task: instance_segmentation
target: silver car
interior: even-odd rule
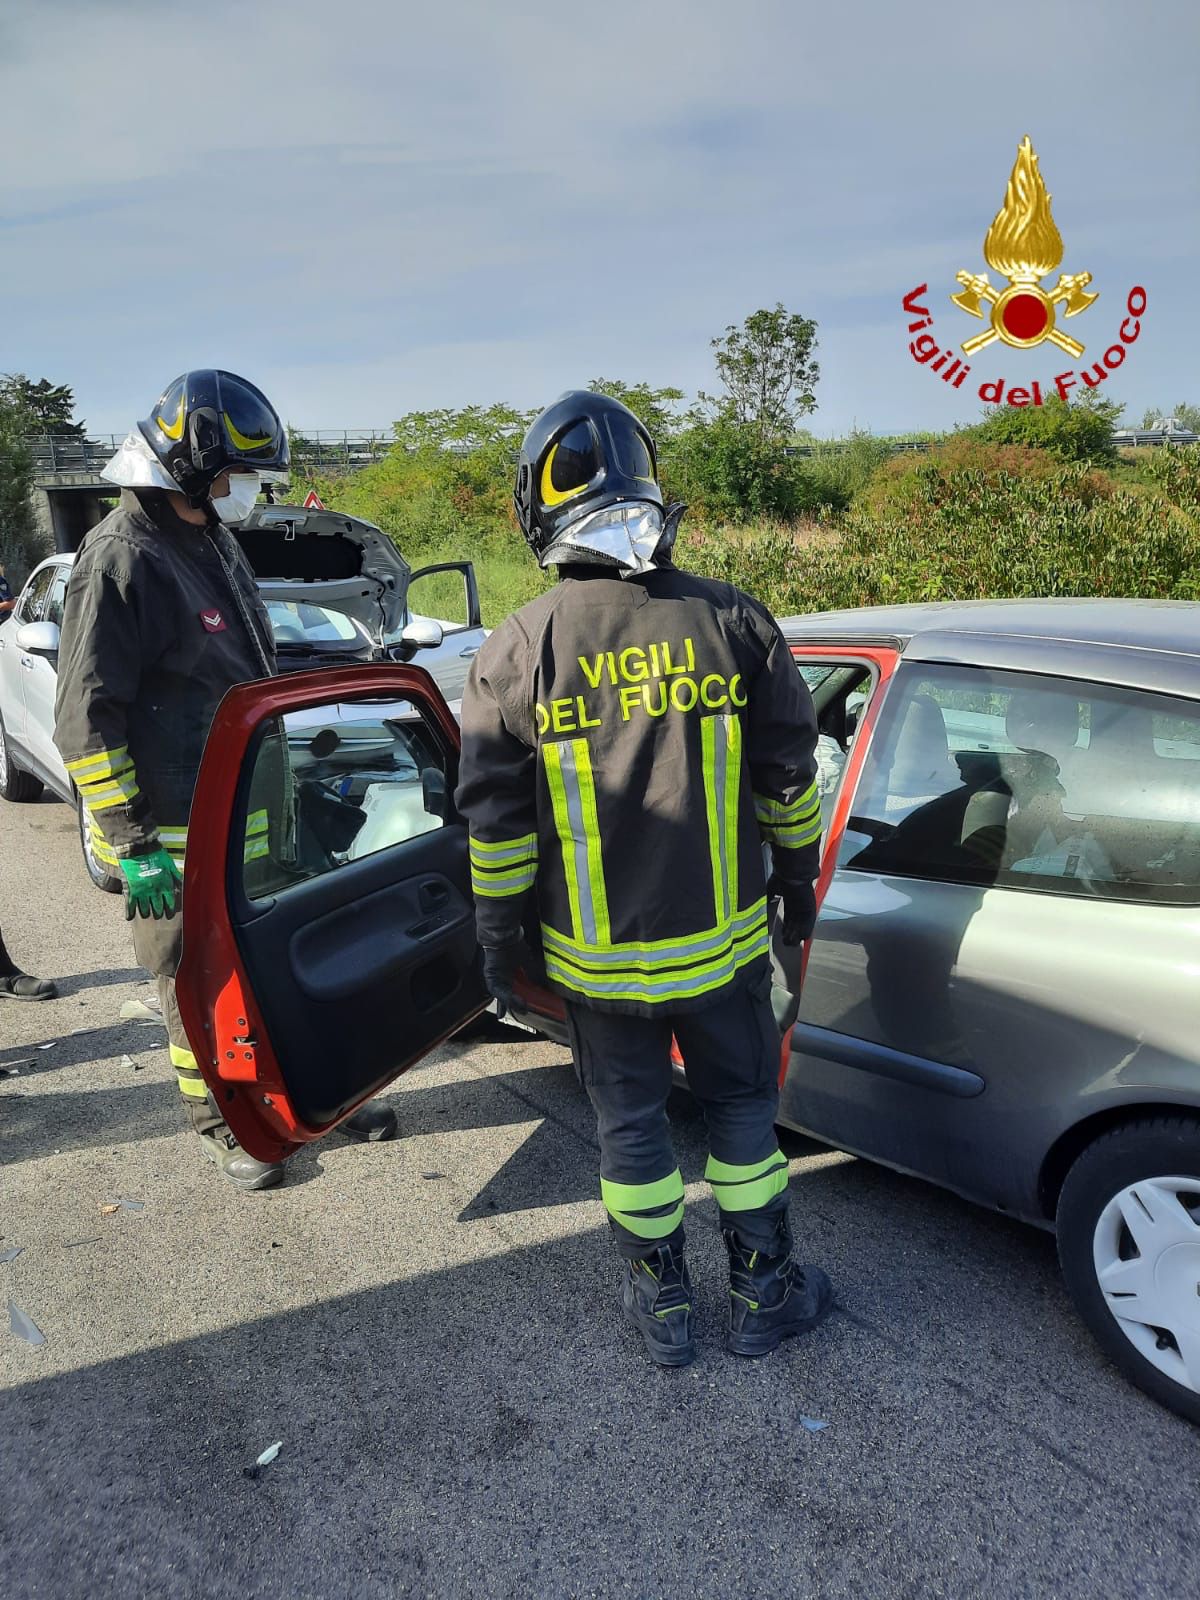
[[[781,1121],[827,1143],[947,1186],[967,1198],[1055,1231],[1067,1284],[1096,1340],[1138,1385],[1200,1422],[1200,604],[1059,600],[915,607],[791,618],[784,629],[818,707],[824,831],[819,920],[806,952],[776,950],[779,1020],[785,1032]],[[228,697],[209,738],[189,847],[186,890],[196,919],[177,983],[199,1064],[243,1146],[262,1159],[285,1157],[322,1133],[483,1008],[464,826],[452,808],[458,728],[428,679],[404,666],[386,664],[252,684]],[[286,871],[269,880],[244,851],[257,763],[278,723],[312,729],[310,779],[276,800],[276,831],[293,845]],[[561,1039],[562,1003],[530,981],[519,986],[522,1017]],[[409,714],[380,721],[377,698],[408,699]]]
[[[375,526],[344,514],[281,505],[258,507],[236,533],[254,571],[270,617],[281,672],[418,656],[450,701],[460,698],[468,667],[484,639],[475,574],[471,562],[440,563],[413,572],[389,538]],[[107,892],[119,893],[123,883],[94,851],[88,818],[53,740],[59,633],[74,554],[61,552],[40,563],[25,584],[10,615],[0,623],[0,798],[18,802],[36,800],[46,788],[77,810],[84,864],[94,884]],[[436,618],[413,607],[456,611],[454,619]]]

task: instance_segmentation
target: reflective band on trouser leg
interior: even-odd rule
[[[712,867],[716,921],[719,926],[732,915],[738,899],[738,807],[742,751],[740,719],[732,713],[704,718],[701,724],[702,766],[710,856]]]
[[[158,831],[160,844],[168,853],[182,870],[186,851],[187,827],[173,827],[161,826]]]
[[[731,1213],[746,1212],[762,1208],[787,1189],[789,1180],[787,1160],[777,1148],[774,1153],[763,1160],[749,1165],[741,1165],[722,1162],[710,1155],[704,1175],[710,1184],[722,1212]]]
[[[822,826],[820,799],[815,782],[796,800],[788,804],[757,793],[753,796],[756,817],[762,837],[769,843],[789,848],[801,848],[815,843],[820,837]]]
[[[170,1060],[176,1071],[179,1089],[184,1096],[190,1099],[205,1099],[207,1094],[207,1086],[198,1070],[195,1056],[190,1050],[171,1044],[169,1048]]]
[[[471,838],[469,844],[472,890],[475,895],[490,898],[501,898],[519,894],[531,887],[536,877],[538,854],[536,833],[518,838],[488,842]]]
[[[575,941],[607,948],[612,944],[594,784],[587,740],[582,738],[542,745],[541,750],[547,778],[555,824],[561,846]]]
[[[268,856],[268,834],[269,822],[267,810],[252,811],[247,818],[246,835],[244,850],[244,863]]]
[[[684,1213],[684,1188],[680,1170],[676,1169],[665,1178],[646,1184],[622,1184],[601,1177],[601,1193],[603,1202],[611,1218],[628,1232],[638,1238],[650,1241],[664,1238],[673,1233],[682,1221]]]

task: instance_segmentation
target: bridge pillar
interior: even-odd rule
[[[57,473],[54,477],[36,480],[30,495],[44,556],[56,551],[72,552],[77,549],[85,534],[103,519],[119,491],[91,473]]]

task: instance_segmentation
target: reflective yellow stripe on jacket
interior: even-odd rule
[[[541,924],[547,975],[562,986],[594,999],[656,1003],[691,998],[725,986],[741,968],[768,952],[765,898],[738,910],[738,817],[742,754],[740,721],[735,714],[706,717],[701,726],[703,778],[714,901],[713,926],[696,934],[645,942],[614,942],[611,935],[593,776],[586,738],[542,744],[541,751],[564,868],[571,919],[571,933]]]
[[[487,842],[472,837],[469,842],[472,890],[475,895],[493,898],[505,897],[522,893],[533,885],[537,873],[538,849],[536,834],[530,833],[521,837]]]
[[[757,793],[753,794],[755,813],[763,839],[770,844],[790,848],[803,848],[818,842],[822,829],[820,799],[815,782],[794,802],[785,803]]]
[[[133,764],[126,746],[110,751],[100,751],[65,764],[66,768],[90,813],[129,803],[140,793]]]

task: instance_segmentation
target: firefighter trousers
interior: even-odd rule
[[[175,978],[182,951],[182,914],[178,905],[174,914],[160,919],[137,917],[133,918],[133,939],[136,958],[141,965],[156,978],[163,1017],[167,1028],[170,1059],[195,1132],[200,1134],[224,1131],[226,1125],[210,1096],[183,1028],[175,992]]]
[[[683,1243],[684,1184],[672,1147],[666,1107],[672,1084],[671,1041],[674,1034],[682,1056],[689,1087],[700,1104],[707,1126],[710,1154],[705,1174],[718,1203],[722,1228],[732,1228],[745,1247],[779,1255],[789,1250],[787,1161],[778,1147],[775,1125],[779,1094],[780,1035],[771,1006],[769,973],[736,979],[714,1004],[699,1011],[634,1016],[596,1010],[567,1001],[566,1014],[576,1067],[597,1114],[601,1156],[601,1192],[619,1252],[636,1260],[655,1248]]]

